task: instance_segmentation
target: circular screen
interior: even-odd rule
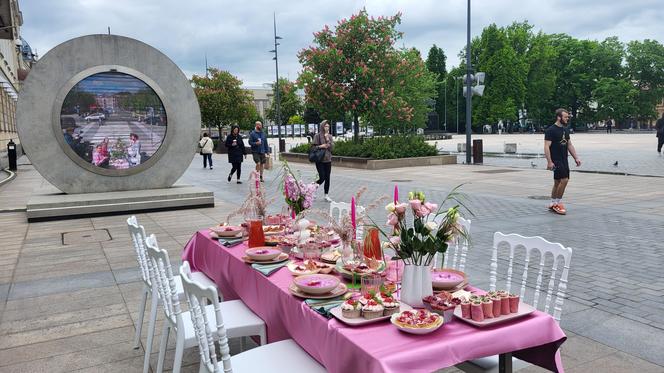
[[[139,166],[155,154],[164,141],[167,127],[167,117],[162,101],[152,88],[143,81],[131,75],[118,72],[104,72],[91,75],[78,82],[68,93],[63,102],[60,113],[60,125],[65,144],[79,157],[85,162],[93,166],[110,170],[124,170]]]

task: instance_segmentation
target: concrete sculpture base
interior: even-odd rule
[[[65,194],[53,187],[46,188],[36,191],[27,203],[26,214],[29,221],[69,218],[115,214],[125,214],[166,209],[170,210],[184,208],[214,207],[214,193],[202,188],[185,185],[176,185],[170,188],[111,192],[75,194]]]

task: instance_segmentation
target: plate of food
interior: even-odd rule
[[[341,258],[341,252],[335,249],[330,251],[326,252],[321,255],[321,259],[322,261],[327,263],[336,264],[339,259]]]
[[[432,285],[434,289],[449,290],[457,289],[461,285],[464,283],[467,284],[467,277],[465,273],[457,270],[443,268],[441,269],[433,269],[431,273]]]
[[[344,294],[348,291],[347,287],[344,283],[340,282],[339,283],[336,288],[329,292],[321,294],[317,294],[317,295],[304,292],[299,289],[294,282],[289,285],[289,291],[294,295],[301,298],[316,299],[326,299],[335,298],[340,296]]]
[[[295,276],[309,275],[319,273],[320,270],[313,261],[307,261],[306,263],[302,262],[303,263],[294,263],[292,262],[287,265],[287,267],[291,273]]]
[[[504,291],[492,292],[482,296],[472,296],[469,301],[464,301],[454,309],[454,316],[472,325],[479,327],[483,327],[490,326],[509,321],[526,316],[534,312],[535,308],[528,304],[521,302],[518,295],[509,294]]]
[[[266,236],[277,235],[281,235],[285,232],[285,228],[283,226],[277,225],[267,225],[263,226],[264,235]]]
[[[314,295],[319,295],[331,292],[334,289],[339,285],[340,279],[336,276],[321,274],[313,274],[309,275],[297,276],[293,281],[295,285],[301,292]]]
[[[432,313],[424,309],[417,310],[408,310],[397,313],[391,316],[390,321],[394,325],[401,331],[408,333],[421,335],[432,333],[443,325],[444,321],[443,317],[435,313]]]
[[[362,299],[349,299],[339,306],[329,311],[336,318],[347,325],[356,326],[360,326],[389,319],[393,314],[412,309],[408,304],[398,302],[396,299],[389,297],[383,297],[379,299],[371,299],[363,302]]]
[[[279,256],[282,252],[278,249],[270,247],[263,246],[259,247],[256,247],[245,250],[246,256],[255,261],[270,261]]]
[[[265,237],[265,245],[268,246],[278,246],[284,240],[284,236],[280,235],[270,235]]]
[[[370,274],[376,273],[381,274],[385,269],[385,264],[383,261],[373,260],[366,263],[362,263],[358,265],[343,264],[340,258],[335,265],[335,270],[345,278],[351,280],[352,280],[353,276],[360,277]]]
[[[213,233],[220,237],[233,237],[240,236],[243,230],[243,227],[237,226],[220,225],[218,226],[208,228]]]
[[[282,261],[288,260],[289,256],[285,253],[280,253],[279,255],[270,260],[255,260],[248,256],[244,256],[242,257],[243,261],[244,261],[249,264],[257,263],[262,264],[270,264],[284,262]]]

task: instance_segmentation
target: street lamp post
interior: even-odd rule
[[[471,41],[470,36],[471,14],[471,0],[467,0],[467,35],[466,58],[466,85],[467,89],[466,100],[466,164],[471,164],[471,130],[472,108],[472,81],[471,76],[472,72],[471,59]]]
[[[278,128],[278,132],[279,152],[284,152],[285,150],[282,141],[281,124],[280,101],[279,81],[278,64],[278,47],[279,43],[276,41],[282,38],[276,34],[276,13],[273,13],[274,39],[274,49],[268,52],[274,53],[273,59],[275,62],[275,67],[276,79],[274,87],[275,89],[276,111],[276,122]]]
[[[447,132],[447,86],[447,77],[445,78],[444,97],[444,120],[445,132]]]

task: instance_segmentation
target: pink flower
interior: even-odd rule
[[[393,227],[397,225],[399,221],[397,215],[393,213],[391,213],[388,215],[388,219],[386,225],[391,226]]]
[[[404,203],[399,203],[395,205],[395,209],[397,214],[401,214],[405,213],[406,209],[408,206],[408,204]]]
[[[400,236],[394,236],[390,237],[390,243],[395,246],[399,245],[401,243],[401,239]]]
[[[422,205],[416,210],[414,210],[414,213],[416,216],[421,218],[426,216],[430,214],[431,212],[426,206]]]
[[[409,200],[410,207],[414,210],[412,211],[418,211],[422,205],[422,203],[421,201],[417,199],[412,199],[414,200]]]
[[[434,212],[438,210],[438,205],[433,203],[427,202],[425,202],[424,205],[430,212]]]

